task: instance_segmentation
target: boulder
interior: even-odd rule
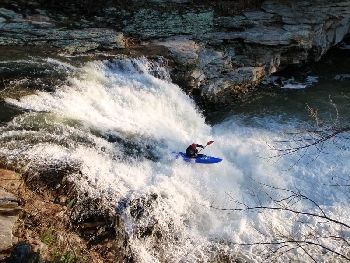
[[[2,254],[6,254],[11,247],[18,241],[13,235],[15,224],[18,219],[20,210],[19,201],[13,194],[9,193],[4,190],[0,188],[0,258]]]
[[[27,243],[22,241],[17,244],[11,252],[11,255],[6,259],[6,263],[29,263],[40,262],[40,258],[38,254],[39,253],[34,252],[31,246]]]

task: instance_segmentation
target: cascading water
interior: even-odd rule
[[[65,86],[57,87],[54,92],[41,92],[18,99],[7,99],[6,103],[28,110],[0,128],[0,155],[8,163],[27,169],[68,163],[79,167],[80,173],[73,173],[68,177],[80,190],[92,197],[100,198],[121,216],[133,255],[140,262],[175,262],[214,261],[239,259],[263,262],[266,258],[266,246],[241,246],[242,243],[272,242],[285,235],[295,239],[304,239],[310,231],[301,221],[312,223],[314,230],[329,235],[340,235],[349,239],[349,230],[336,225],[327,227],[315,217],[308,215],[299,215],[283,210],[253,210],[247,213],[222,209],[261,205],[268,206],[274,202],[269,198],[277,193],[262,184],[282,189],[297,189],[314,201],[333,218],[345,221],[349,219],[348,193],[335,189],[328,185],[330,175],[346,176],[349,171],[349,151],[330,146],[337,156],[320,156],[316,158],[297,158],[288,155],[280,158],[269,158],[272,154],[269,147],[286,130],[293,130],[297,124],[297,120],[291,120],[286,124],[273,117],[259,117],[247,124],[238,116],[232,116],[211,128],[196,108],[194,102],[176,85],[172,84],[165,68],[144,59],[125,59],[100,62],[90,62],[80,69],[76,69]],[[224,159],[222,163],[214,165],[200,165],[188,164],[173,158],[170,152],[183,150],[192,142],[204,143],[212,139],[216,142],[204,151]],[[133,216],[130,207],[118,207],[123,200],[135,200],[139,198],[151,199],[151,205],[139,216]],[[281,254],[276,260],[312,260],[295,249]],[[317,214],[319,208],[311,204],[309,200],[299,200],[292,208]],[[319,254],[320,246],[311,246],[308,251],[317,259],[332,260],[335,253]],[[336,251],[344,249],[325,237],[322,244]],[[146,235],[140,230],[149,228],[151,233]],[[283,193],[274,198],[283,197]]]

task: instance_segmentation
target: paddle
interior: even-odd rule
[[[207,147],[207,146],[212,144],[213,143],[215,142],[213,141],[208,141],[206,145],[205,144],[204,148],[201,149],[198,153],[200,152]]]

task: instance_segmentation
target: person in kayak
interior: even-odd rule
[[[198,156],[198,152],[197,147],[199,147],[203,149],[204,149],[204,146],[194,143],[190,145],[189,145],[187,149],[186,150],[186,155],[191,158],[196,158]]]

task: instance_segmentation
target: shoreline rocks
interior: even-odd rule
[[[8,253],[14,244],[18,242],[18,238],[13,235],[16,231],[16,224],[19,217],[19,213],[21,212],[20,201],[15,195],[11,193],[6,191],[2,188],[0,188],[0,259],[3,259]],[[0,181],[2,186],[5,179],[7,181],[17,180],[15,173],[11,173],[7,172],[5,173],[0,171]]]
[[[226,102],[243,95],[250,90],[258,85],[272,74],[282,70],[291,65],[302,65],[309,62],[317,61],[333,46],[339,43],[350,31],[350,2],[346,1],[329,2],[321,1],[316,2],[304,1],[295,3],[290,1],[264,1],[260,10],[246,11],[240,15],[214,17],[214,30],[208,34],[187,36],[175,36],[153,42],[168,48],[180,72],[188,90],[192,91],[198,89],[201,96],[210,101],[219,102]]]
[[[153,50],[152,55],[162,56],[170,60],[172,78],[189,93],[196,94],[205,101],[217,103],[230,102],[252,91],[265,79],[291,65],[300,65],[318,60],[333,46],[339,43],[350,31],[350,2],[346,0],[330,1],[323,0],[287,1],[270,0],[264,1],[249,1],[245,4],[239,3],[183,1],[138,1],[103,4],[99,2],[92,6],[90,2],[85,6],[79,1],[71,6],[64,2],[58,3],[44,4],[40,1],[33,1],[27,5],[6,0],[4,7],[0,7],[0,46],[33,46],[47,48],[55,48],[67,54],[80,54],[104,51],[122,54],[151,55],[149,50]]]
[[[13,195],[1,189],[0,190],[0,260],[4,253],[8,252],[11,248],[18,240],[17,238],[12,235],[15,230],[15,225],[19,217],[20,208],[19,205],[19,200]]]
[[[98,204],[98,200],[84,200],[84,203],[76,203],[75,195],[69,197],[62,193],[58,194],[57,189],[48,183],[42,178],[43,183],[39,189],[35,183],[24,180],[26,175],[21,175],[9,170],[0,169],[0,262],[60,262],[65,259],[65,262],[117,262],[133,262],[129,252],[120,235],[116,240],[114,226],[115,216],[108,217],[108,213],[103,210]],[[65,188],[70,186],[62,182],[60,187]]]

